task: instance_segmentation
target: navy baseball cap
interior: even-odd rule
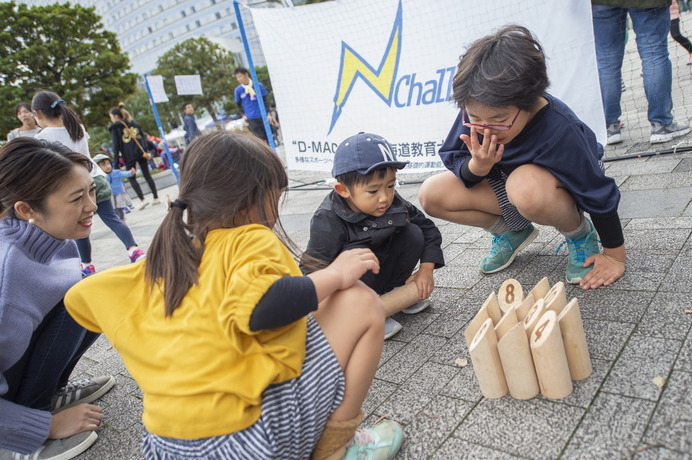
[[[332,176],[336,177],[346,173],[356,171],[361,174],[365,175],[377,169],[390,167],[398,169],[404,168],[410,162],[397,160],[390,143],[380,136],[375,134],[361,132],[344,140],[336,149],[332,171]]]

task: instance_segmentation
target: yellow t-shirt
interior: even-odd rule
[[[157,435],[182,439],[194,439],[232,433],[251,426],[260,416],[263,390],[269,385],[286,381],[299,376],[304,358],[307,323],[305,318],[281,328],[252,332],[249,323],[253,309],[274,282],[283,276],[300,276],[301,272],[288,250],[268,227],[253,224],[231,229],[217,229],[208,233],[199,270],[198,283],[191,288],[171,317],[165,317],[163,296],[157,286],[152,291],[144,279],[145,264],[141,262],[113,268],[86,278],[69,290],[65,298],[66,308],[79,324],[90,330],[104,333],[123,358],[124,363],[144,394],[143,422],[148,431]]]

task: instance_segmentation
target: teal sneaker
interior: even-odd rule
[[[491,249],[489,253],[480,263],[480,270],[484,273],[495,273],[509,266],[513,261],[520,250],[524,248],[534,240],[540,231],[530,224],[524,230],[507,232],[500,235],[493,234]]]
[[[384,420],[370,428],[357,430],[354,437],[343,456],[343,460],[390,460],[395,456],[401,445],[403,438],[403,431],[401,427],[398,423],[391,420]]]
[[[566,281],[570,284],[579,284],[594,265],[584,268],[582,266],[587,258],[600,253],[598,236],[591,222],[587,219],[589,222],[590,230],[581,235],[577,238],[573,239],[566,238],[564,242],[559,245],[556,251],[556,254],[564,244],[567,244],[569,253],[566,271]]]

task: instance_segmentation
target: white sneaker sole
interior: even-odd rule
[[[401,310],[401,313],[408,314],[410,315],[419,313],[425,310],[431,306],[431,301],[427,299],[418,302],[408,307]]]
[[[650,140],[651,144],[668,142],[678,137],[685,135],[690,132],[692,128],[686,128],[688,129],[681,130],[676,132],[664,134],[652,134]]]

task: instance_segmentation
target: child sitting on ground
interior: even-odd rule
[[[605,175],[602,161],[603,151],[594,134],[563,102],[545,92],[549,84],[543,49],[527,28],[509,24],[496,33],[473,42],[460,60],[453,82],[453,98],[461,110],[438,154],[449,171],[428,178],[421,187],[418,197],[424,210],[430,215],[460,224],[483,228],[492,234],[492,248],[479,265],[483,273],[497,272],[509,266],[518,252],[532,242],[538,232],[531,222],[554,227],[565,237],[569,253],[566,272],[566,282],[580,285],[583,290],[611,284],[623,275],[625,267],[624,237],[617,211],[620,195],[614,180]],[[598,245],[599,235],[604,249],[601,254]],[[594,224],[583,215],[588,212]]]
[[[303,262],[303,272],[311,271],[307,257],[329,264],[343,251],[353,248],[369,248],[376,254],[380,265],[380,273],[368,272],[360,279],[380,295],[410,282],[415,282],[420,301],[402,311],[407,314],[416,314],[431,305],[428,299],[434,287],[433,269],[444,266],[444,259],[441,247],[442,237],[435,224],[418,209],[395,192],[397,170],[406,166],[408,161],[397,161],[390,144],[383,138],[375,134],[359,133],[343,141],[336,149],[332,175],[337,181],[332,192],[326,197],[316,211],[311,221],[310,236]],[[385,326],[385,338],[390,338],[401,329],[401,324],[388,317]],[[419,271],[412,272],[420,261]]]
[[[117,169],[113,169],[110,157],[104,154],[97,154],[93,159],[106,175],[111,188],[113,196],[113,203],[116,213],[121,220],[125,223],[125,213],[129,213],[134,207],[132,202],[126,190],[122,179],[134,176],[136,172],[135,167],[128,171]]]
[[[248,134],[217,131],[196,138],[182,160],[179,193],[154,237],[146,261],[107,270],[84,280],[68,292],[64,304],[76,321],[91,331],[104,331],[143,392],[145,436],[142,445],[145,458],[253,459],[257,458],[314,459],[366,458],[391,459],[401,446],[403,431],[397,423],[386,419],[371,428],[355,431],[363,416],[362,405],[378,365],[382,349],[384,315],[381,301],[358,280],[367,270],[380,271],[376,256],[368,249],[347,250],[325,268],[303,277],[290,251],[272,230],[278,221],[278,201],[289,180],[278,156],[262,141]],[[113,297],[115,290],[126,294]],[[285,237],[279,223],[277,232]]]

